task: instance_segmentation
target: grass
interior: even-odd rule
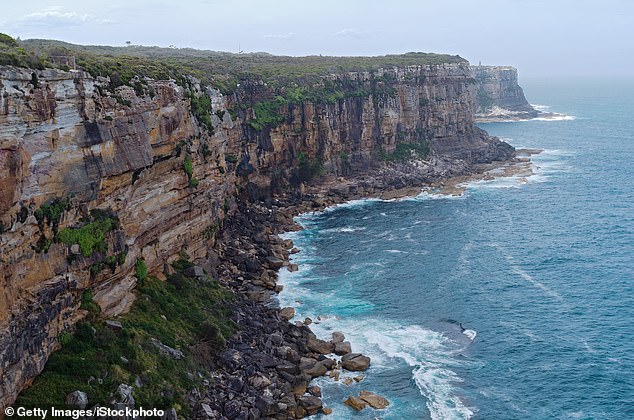
[[[124,328],[118,332],[108,328],[99,317],[98,306],[94,304],[90,290],[81,295],[81,307],[89,312],[87,319],[77,324],[74,333],[64,333],[59,337],[63,348],[51,355],[42,374],[36,379],[32,386],[21,393],[15,405],[29,407],[63,407],[66,395],[75,390],[82,390],[88,394],[89,404],[108,404],[119,383],[133,384],[137,381],[143,383],[141,387],[134,386],[134,396],[137,406],[163,408],[175,407],[180,415],[189,415],[186,394],[202,380],[197,373],[204,370],[205,355],[214,355],[225,346],[225,341],[236,329],[228,317],[227,303],[232,296],[212,279],[195,279],[183,275],[182,270],[187,264],[179,263],[179,270],[164,282],[150,276],[140,280],[137,289],[137,300],[128,314],[118,318]],[[185,355],[182,359],[176,360],[159,352],[151,339],[156,339],[168,346],[182,350]]]

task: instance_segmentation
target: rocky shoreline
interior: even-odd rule
[[[309,328],[310,321],[292,323],[294,308],[278,308],[273,298],[283,287],[275,283],[279,269],[295,271],[297,266],[289,262],[289,256],[298,251],[290,240],[282,240],[278,234],[301,229],[292,219],[298,215],[355,199],[375,197],[392,199],[419,194],[423,189],[446,194],[459,194],[465,189],[461,185],[469,181],[499,176],[528,175],[530,171],[530,156],[539,150],[518,151],[510,160],[478,165],[468,165],[461,161],[433,159],[423,164],[419,162],[379,169],[368,175],[351,178],[325,178],[318,184],[290,193],[282,194],[260,202],[255,202],[244,196],[238,204],[239,210],[226,222],[215,249],[218,255],[215,276],[236,295],[232,318],[240,331],[228,341],[226,350],[217,358],[213,371],[214,382],[191,396],[190,401],[194,407],[193,418],[234,419],[274,418],[279,419],[301,418],[319,413],[329,414],[333,411],[322,404],[320,387],[310,385],[313,378],[326,375],[337,381],[342,370],[363,371],[371,364],[370,358],[356,353],[342,333],[336,332],[329,341],[319,340]],[[359,411],[365,407],[384,408],[390,402],[368,390],[357,396],[351,395],[344,403]],[[362,381],[364,377],[358,374],[353,380]]]

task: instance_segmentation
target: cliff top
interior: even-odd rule
[[[214,85],[225,91],[232,91],[241,80],[261,80],[281,87],[293,83],[308,83],[328,74],[359,71],[375,71],[381,68],[447,64],[468,64],[466,60],[456,55],[413,52],[404,54],[369,57],[365,56],[350,57],[316,56],[295,57],[287,56],[277,56],[262,52],[241,54],[183,48],[169,48],[138,46],[117,47],[107,46],[85,46],[50,40],[38,40],[16,41],[6,36],[0,39],[0,64],[39,68],[50,66],[65,68],[76,66],[87,70],[94,76],[121,77],[125,82],[135,75],[161,79],[171,78],[176,79],[183,75],[193,75],[203,82]]]

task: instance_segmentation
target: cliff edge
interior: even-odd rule
[[[536,118],[540,113],[532,107],[525,98],[522,87],[518,84],[517,68],[507,66],[484,66],[480,65],[469,67],[477,85],[474,106],[475,117],[477,121],[497,121]]]
[[[94,75],[80,69],[34,69],[0,66],[0,391],[0,407],[12,404],[20,391],[31,383],[76,323],[87,316],[86,291],[98,306],[100,319],[111,319],[130,310],[135,301],[140,267],[161,280],[174,274],[174,264],[185,257],[219,278],[221,283],[239,283],[232,273],[218,273],[223,251],[217,248],[220,234],[229,235],[225,222],[231,214],[239,214],[241,202],[268,200],[277,192],[298,194],[327,174],[349,179],[375,174],[376,189],[426,183],[443,176],[469,172],[473,165],[512,158],[513,148],[474,126],[474,99],[479,92],[466,61],[334,73],[311,80],[310,85],[292,84],[274,86],[259,78],[240,80],[231,91],[223,91],[190,76],[161,80],[135,73],[123,83],[112,83],[120,74]],[[256,262],[264,264],[265,256],[254,255]],[[511,97],[499,100],[511,105]]]

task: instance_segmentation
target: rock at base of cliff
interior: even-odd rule
[[[373,408],[376,409],[384,409],[389,405],[389,401],[385,398],[373,393],[365,390],[360,392],[360,398]]]
[[[341,362],[342,367],[347,370],[352,371],[361,371],[365,370],[369,367],[370,363],[370,358],[359,353],[348,353],[342,357]]]
[[[347,405],[358,411],[360,411],[367,407],[367,403],[360,398],[358,397],[353,396],[349,396],[343,403]]]
[[[313,415],[318,413],[322,408],[322,402],[320,398],[310,395],[312,396],[305,396],[301,397],[298,401],[300,405],[304,408],[308,415]]]
[[[291,307],[286,307],[282,309],[281,309],[279,313],[280,317],[281,318],[287,321],[291,320],[295,315],[295,309]]]

